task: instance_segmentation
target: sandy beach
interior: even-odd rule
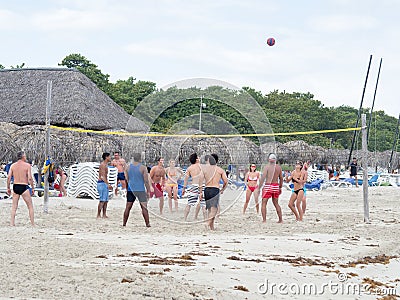
[[[21,199],[16,220],[16,227],[9,227],[11,200],[0,200],[0,298],[39,299],[272,299],[308,299],[312,298],[335,299],[397,299],[400,294],[400,209],[400,189],[393,187],[371,187],[369,191],[371,224],[363,223],[363,209],[362,188],[329,188],[324,190],[307,192],[308,208],[303,222],[296,222],[287,205],[291,191],[284,190],[280,202],[283,210],[284,224],[276,224],[277,218],[272,202],[268,202],[267,223],[263,225],[253,206],[242,216],[243,192],[227,190],[221,201],[222,213],[216,223],[217,231],[209,232],[201,222],[193,222],[193,208],[187,224],[183,222],[184,201],[179,203],[179,213],[169,213],[167,207],[162,219],[158,215],[158,202],[153,198],[149,203],[151,228],[146,228],[138,204],[134,204],[127,227],[121,227],[125,200],[121,197],[112,198],[108,206],[109,219],[96,219],[97,201],[89,199],[61,198],[50,198],[49,214],[43,213],[43,198],[34,197],[36,227],[30,227],[26,205]]]

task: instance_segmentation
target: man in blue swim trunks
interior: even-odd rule
[[[115,194],[117,197],[118,193],[118,185],[120,182],[122,189],[122,191],[126,191],[126,186],[127,186],[126,182],[125,173],[124,173],[126,166],[126,161],[121,157],[119,152],[115,150],[114,154],[114,158],[111,163],[111,165],[116,167],[118,171],[117,180],[117,187],[115,190]]]
[[[102,156],[103,162],[100,164],[99,169],[99,174],[97,186],[97,189],[99,193],[99,200],[97,218],[101,218],[101,212],[103,213],[102,217],[104,218],[108,218],[106,213],[108,201],[109,199],[109,190],[112,190],[112,186],[109,184],[108,179],[108,164],[110,163],[111,159],[110,153],[103,153]]]
[[[17,157],[18,161],[11,165],[8,175],[7,182],[7,194],[11,196],[11,190],[10,186],[11,182],[11,178],[14,177],[12,200],[11,220],[10,225],[15,227],[15,218],[19,200],[21,195],[28,208],[31,225],[34,226],[34,213],[32,200],[28,184],[29,183],[31,187],[33,196],[34,192],[34,187],[33,178],[31,172],[31,165],[27,161],[25,153],[21,151],[17,153]]]

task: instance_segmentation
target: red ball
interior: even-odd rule
[[[269,38],[267,39],[267,43],[269,46],[273,46],[275,43],[275,39],[273,38]]]

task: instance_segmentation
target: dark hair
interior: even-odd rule
[[[134,153],[133,156],[133,160],[136,162],[140,162],[141,158],[141,153]]]
[[[107,157],[111,156],[109,155],[111,154],[106,152],[102,154],[102,158],[104,161]]]
[[[354,157],[353,156],[353,160],[356,160],[358,158]]]
[[[216,165],[216,163],[215,158],[211,155],[206,155],[205,158],[205,160],[209,162],[211,166],[212,165]]]
[[[162,158],[163,157],[157,157],[156,162],[159,162]]]
[[[25,152],[23,151],[18,151],[17,154],[17,158],[18,160],[22,159],[22,158],[25,154]]]
[[[194,153],[189,156],[189,160],[191,164],[195,164],[198,157],[197,153]]]
[[[147,166],[147,170],[149,174],[151,170],[151,167]]]
[[[213,154],[210,155],[215,159],[215,163],[218,163],[218,155],[213,153]]]
[[[120,154],[120,152],[118,151],[114,151],[114,156],[116,154]]]

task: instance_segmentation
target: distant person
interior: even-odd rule
[[[152,183],[153,188],[153,192],[150,194],[150,198],[154,196],[159,199],[159,204],[160,214],[161,216],[163,212],[164,202],[164,197],[163,195],[166,178],[166,175],[165,170],[163,165],[164,163],[164,159],[160,156],[157,160],[157,165],[152,167],[150,171],[150,175]]]
[[[302,171],[304,175],[304,188],[303,186],[304,195],[301,202],[301,209],[304,216],[306,209],[306,197],[307,190],[305,184],[307,182],[308,178],[308,164],[306,161],[303,165]]]
[[[176,167],[175,164],[175,160],[170,160],[169,165],[170,166],[165,169],[165,171],[167,178],[165,185],[165,189],[168,195],[169,210],[172,212],[172,197],[174,198],[175,210],[177,213],[178,209],[178,182],[181,177],[183,177],[183,173],[180,168]]]
[[[31,172],[33,176],[33,177],[35,180],[35,187],[39,185],[39,174],[38,167],[35,163],[35,161],[32,161],[31,164]]]
[[[97,218],[101,218],[101,211],[102,213],[102,217],[104,218],[108,218],[107,213],[106,215],[108,201],[109,199],[109,190],[112,190],[112,186],[109,184],[108,177],[108,166],[111,160],[111,158],[110,153],[103,153],[102,156],[103,162],[100,164],[99,169],[99,176],[98,178],[97,189],[99,193],[99,200]]]
[[[65,187],[65,183],[68,177],[65,171],[59,166],[56,171],[59,177],[59,183],[57,188],[55,184],[54,186],[59,192],[59,197],[65,197],[67,196],[67,192]]]
[[[245,181],[247,185],[245,203],[243,209],[243,214],[245,214],[247,208],[251,197],[253,194],[255,202],[257,215],[259,212],[259,205],[258,201],[259,193],[259,186],[260,172],[258,172],[256,168],[257,168],[255,164],[251,164],[250,167],[249,171],[246,173],[245,177]]]
[[[200,200],[200,186],[202,179],[203,173],[200,164],[200,160],[196,152],[190,155],[189,160],[191,164],[186,171],[186,174],[184,179],[184,183],[182,191],[182,197],[185,193],[187,187],[187,192],[188,202],[185,208],[184,215],[185,222],[186,221],[191,208],[191,207],[195,206],[196,208],[195,215],[195,219],[197,219],[197,216],[200,209],[203,211],[203,217],[205,221],[207,216],[205,206],[206,208],[206,203],[204,199]],[[191,177],[192,181],[190,185],[188,185],[188,182]]]
[[[296,162],[295,170],[293,170],[290,176],[286,178],[286,182],[292,181],[294,186],[292,192],[289,202],[288,206],[292,211],[295,216],[296,221],[303,221],[303,211],[301,207],[304,195],[304,187],[306,175],[302,170],[304,164],[300,161]]]
[[[126,191],[126,184],[125,175],[124,171],[126,167],[126,161],[121,157],[119,152],[115,150],[114,154],[114,158],[111,163],[112,166],[116,167],[118,171],[117,180],[117,186],[115,190],[115,195],[117,196],[119,191],[118,187],[121,183],[122,191]]]
[[[282,211],[280,206],[278,202],[280,194],[282,193],[283,179],[282,170],[280,166],[276,163],[277,159],[276,155],[272,152],[268,157],[268,164],[265,166],[259,183],[262,188],[262,207],[261,205],[262,222],[265,223],[266,221],[267,209],[266,209],[269,198],[272,198],[273,206],[274,204],[278,217],[278,223],[283,223],[282,215]]]
[[[31,165],[27,161],[25,152],[21,151],[17,153],[17,157],[18,161],[11,165],[8,173],[7,184],[7,194],[11,196],[11,190],[10,186],[12,176],[14,180],[13,187],[12,201],[11,220],[10,225],[15,227],[15,218],[19,200],[21,195],[28,208],[30,221],[32,226],[34,226],[34,212],[31,194],[33,195],[35,187],[34,184],[31,171]],[[29,187],[30,183],[31,193]]]
[[[225,171],[221,168],[216,165],[218,161],[218,157],[215,153],[210,155],[206,155],[206,165],[202,166],[203,175],[203,179],[205,182],[204,196],[206,203],[206,208],[208,212],[208,223],[210,230],[215,230],[214,224],[217,213],[218,212],[220,196],[223,193],[227,186],[228,182]],[[220,191],[220,183],[221,178],[224,183]],[[202,186],[200,186],[200,193],[199,195],[202,199]]]
[[[150,197],[150,193],[152,189],[149,182],[149,177],[147,168],[141,163],[141,153],[133,153],[133,163],[129,164],[126,168],[125,173],[125,177],[128,183],[127,200],[126,206],[123,217],[123,226],[126,226],[129,217],[130,211],[136,198],[138,199],[141,207],[142,213],[146,226],[146,227],[150,227],[149,216],[147,205],[148,200]]]
[[[354,176],[355,182],[356,187],[358,187],[358,181],[357,177],[358,169],[357,159],[354,157],[353,156],[353,160],[349,167],[350,171],[350,178],[353,178]]]

